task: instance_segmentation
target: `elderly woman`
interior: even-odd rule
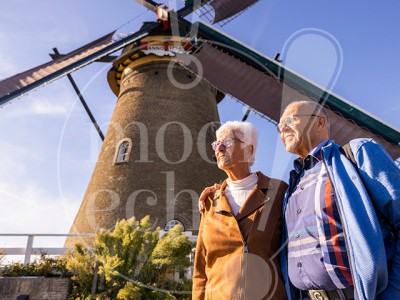
[[[193,299],[275,299],[287,299],[279,265],[279,250],[282,234],[282,202],[287,184],[279,180],[270,178],[259,172],[251,173],[250,168],[254,163],[257,140],[257,131],[250,123],[233,121],[223,124],[216,132],[217,140],[211,144],[215,153],[218,167],[226,173],[227,179],[213,192],[205,199],[195,256],[193,280]]]

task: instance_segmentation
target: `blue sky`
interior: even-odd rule
[[[400,75],[400,40],[398,36],[400,3],[396,0],[372,1],[262,0],[227,25],[219,29],[270,57],[274,56],[277,51],[284,53],[284,64],[301,74],[331,89],[337,94],[365,109],[396,128],[400,128]],[[0,111],[0,227],[2,233],[68,233],[89,181],[101,146],[101,142],[67,79],[63,78],[5,106]],[[49,54],[55,46],[63,54],[118,28],[121,33],[136,32],[142,21],[154,21],[156,16],[132,0],[113,1],[109,0],[61,1],[39,0],[35,1],[19,0],[3,1],[0,16],[0,80],[50,60]],[[72,74],[104,132],[110,119],[116,99],[108,87],[105,77],[110,65],[96,63]],[[259,131],[260,142],[255,169],[276,177],[285,179],[293,157],[285,153],[274,127],[252,113],[248,120],[256,125]],[[221,121],[241,119],[245,111],[239,104],[227,98],[219,106]],[[331,36],[337,44],[335,49],[323,36]]]

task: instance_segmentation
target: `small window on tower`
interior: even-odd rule
[[[121,163],[128,162],[129,160],[129,156],[131,149],[131,144],[130,139],[125,139],[120,142],[118,148],[117,146],[117,151],[115,159],[115,163]]]

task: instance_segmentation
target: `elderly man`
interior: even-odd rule
[[[382,147],[371,139],[356,139],[349,143],[355,164],[348,159],[340,146],[329,139],[329,122],[327,113],[319,104],[309,101],[296,101],[287,106],[277,127],[286,150],[299,156],[294,162],[294,169],[290,173],[290,180],[283,206],[284,219],[284,241],[281,254],[281,266],[289,299],[366,299],[400,299],[400,242],[398,230],[400,225],[400,170]]]
[[[220,300],[245,299],[287,299],[285,288],[280,269],[278,252],[281,244],[282,224],[282,204],[287,184],[281,181],[267,177],[260,172],[251,173],[250,168],[254,161],[257,138],[257,131],[249,122],[227,122],[216,131],[217,139],[212,145],[217,161],[218,167],[226,173],[227,179],[222,183],[220,188],[205,199],[205,209],[202,215],[195,256],[193,279],[193,299],[216,299]]]
[[[292,102],[285,110],[277,128],[286,150],[299,156],[294,162],[294,170],[291,171],[289,187],[284,200],[285,228],[285,239],[288,243],[282,254],[282,268],[291,298],[308,297],[315,299],[400,299],[400,244],[396,243],[400,221],[400,170],[381,146],[370,139],[358,139],[350,142],[357,168],[344,155],[341,147],[329,139],[329,123],[328,116],[323,107],[314,102],[306,101]]]

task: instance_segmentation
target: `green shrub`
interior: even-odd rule
[[[18,262],[14,262],[8,265],[4,266],[0,273],[1,276],[5,277],[28,276],[34,276],[55,277],[53,276],[61,277],[70,276],[71,274],[68,270],[66,266],[66,260],[62,257],[50,258],[52,257],[46,257],[46,253],[42,253],[39,259],[33,262],[26,265],[22,263]]]
[[[95,299],[120,299],[124,300],[149,299],[190,299],[188,292],[191,288],[191,282],[185,281],[178,283],[168,279],[168,275],[185,270],[190,264],[189,256],[193,246],[188,237],[182,234],[183,227],[177,226],[167,232],[163,237],[159,238],[159,227],[151,232],[152,225],[148,216],[139,221],[134,218],[119,221],[112,232],[102,230],[96,236],[94,246],[90,249],[80,244],[76,244],[74,249],[65,255],[66,268],[73,273],[73,288],[70,299],[90,299],[94,275],[98,273]],[[178,291],[187,290],[182,294]]]
[[[74,249],[61,256],[55,258],[47,257],[43,252],[38,260],[26,265],[16,262],[7,265],[1,270],[0,275],[5,277],[18,276],[57,276],[61,277],[68,276],[72,278],[72,289],[69,299],[89,300],[93,299],[150,300],[191,299],[191,280],[184,280],[177,282],[169,279],[168,275],[186,270],[190,265],[189,255],[193,246],[186,236],[182,234],[183,228],[178,225],[171,229],[160,239],[159,235],[160,229],[151,230],[150,218],[147,216],[138,222],[134,218],[119,221],[112,232],[102,230],[96,236],[94,246],[89,248],[81,244],[76,244]],[[91,297],[92,286],[95,277],[97,273],[97,283],[95,279],[95,298]]]

